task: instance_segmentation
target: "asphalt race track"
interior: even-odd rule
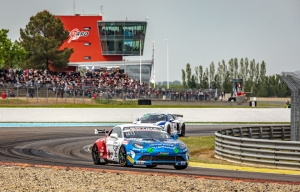
[[[222,177],[242,179],[288,182],[300,182],[300,177],[297,175],[287,175],[238,171],[234,171],[215,169],[209,169],[190,167],[184,170],[176,170],[171,166],[159,166],[156,168],[148,168],[141,166],[123,168],[118,165],[113,165],[97,166],[93,164],[91,155],[87,149],[92,145],[95,140],[102,136],[100,135],[95,135],[94,132],[95,127],[0,127],[0,162],[8,162],[57,166],[78,167],[85,168],[104,169],[143,172],[156,172],[174,174],[195,175],[213,177]],[[241,127],[241,125],[191,125],[186,127],[186,136],[199,135],[213,135],[215,131],[231,127]],[[105,128],[109,129],[112,127],[101,127],[101,129]]]

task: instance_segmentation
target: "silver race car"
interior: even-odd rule
[[[161,127],[170,134],[173,135],[173,134],[177,134],[180,136],[185,136],[185,124],[183,120],[178,118],[182,117],[181,118],[184,116],[182,115],[177,114],[159,113],[148,113],[139,118],[137,118],[135,122],[132,123],[137,124],[147,124],[156,125]]]

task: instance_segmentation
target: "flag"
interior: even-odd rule
[[[151,73],[152,73],[150,78],[150,82],[154,84],[155,84],[155,75],[154,60],[154,55],[155,43],[154,40],[152,46],[153,44],[152,62],[152,68]]]
[[[87,66],[86,65],[86,69],[89,70],[89,67]]]

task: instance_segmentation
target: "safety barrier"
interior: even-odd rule
[[[290,126],[262,126],[258,127],[248,127],[227,129],[215,132],[215,157],[229,161],[248,164],[253,164],[263,166],[275,167],[282,168],[287,168],[300,169],[300,142],[296,141],[290,141]]]
[[[87,102],[86,99],[90,99],[91,104],[94,100],[98,99],[100,103],[116,103],[116,101],[131,101],[141,99],[149,99],[157,101],[161,100],[178,101],[192,101],[196,102],[218,100],[218,95],[222,92],[217,89],[197,89],[191,90],[189,89],[177,91],[173,90],[166,90],[162,88],[152,89],[154,88],[138,88],[114,87],[104,86],[100,87],[91,84],[78,86],[68,85],[67,87],[65,84],[61,85],[43,84],[34,83],[33,85],[11,84],[0,85],[0,93],[2,93],[2,99],[6,99],[6,103],[20,103],[19,100],[29,102],[29,99],[36,99],[36,103],[40,103],[43,99],[47,104],[49,99],[55,99],[55,103],[83,103]]]

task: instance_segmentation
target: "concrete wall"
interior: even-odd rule
[[[138,117],[140,117],[144,114],[150,112],[166,112],[176,114],[183,114],[185,122],[290,122],[290,109],[282,108],[203,108],[199,109],[179,108],[172,108],[168,109],[164,108],[151,109],[147,108],[130,109],[118,108],[111,109],[107,108],[37,108],[1,108],[0,117],[0,122],[132,122]]]

